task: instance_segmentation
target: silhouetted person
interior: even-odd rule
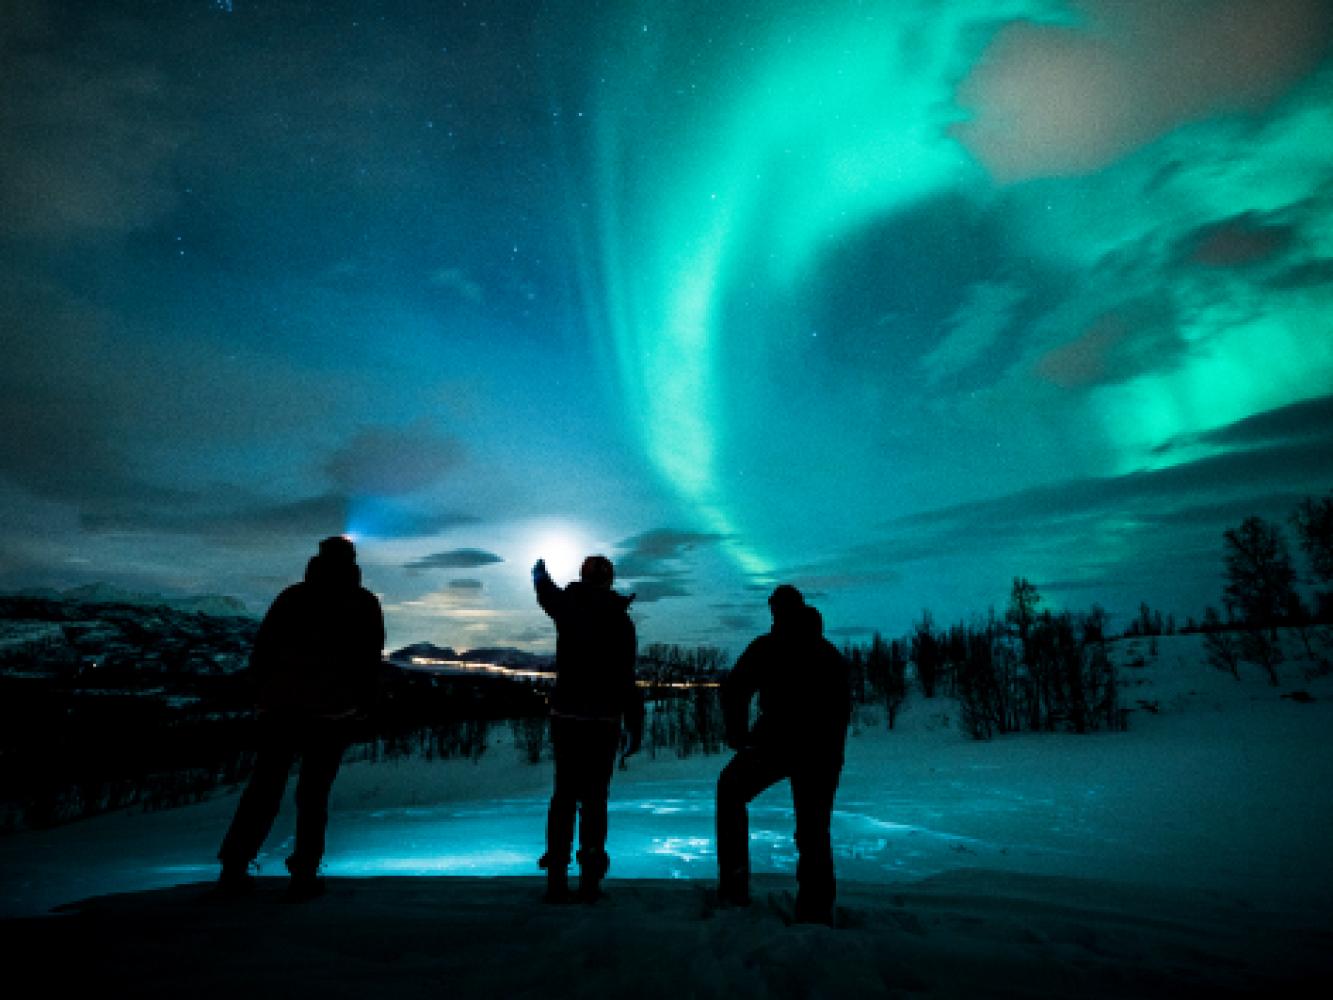
[[[362,586],[352,541],[337,535],[319,542],[318,554],[309,561],[304,580],[285,589],[272,604],[258,631],[249,663],[257,689],[258,753],[254,769],[217,857],[223,863],[219,887],[228,893],[248,890],[254,882],[248,871],[276,819],[292,765],[299,756],[301,763],[296,793],[297,814],[295,848],[285,862],[291,876],[289,895],[305,899],[323,891],[317,872],[324,852],[330,789],[351,739],[355,720],[371,706],[385,637],[381,608],[377,598]]]
[[[554,789],[548,812],[545,854],[538,864],[547,871],[547,900],[558,902],[568,898],[567,873],[578,811],[580,899],[595,900],[610,862],[605,850],[609,788],[624,721],[627,742],[626,756],[637,751],[642,741],[643,703],[635,679],[636,632],[626,610],[633,599],[613,591],[613,566],[605,556],[589,556],[582,565],[580,579],[561,589],[552,580],[542,559],[532,569],[537,600],[557,628],[556,681],[551,697],[551,731],[554,754]]]
[[[831,812],[842,765],[851,705],[848,666],[835,647],[822,636],[822,618],[794,586],[780,585],[769,598],[773,622],[771,631],[751,642],[721,685],[721,697],[728,745],[737,752],[718,778],[716,815],[720,898],[728,904],[749,904],[748,803],[779,780],[791,780],[798,850],[796,920],[831,923],[836,890],[830,836]],[[750,707],[756,693],[759,699],[759,719],[750,727]]]

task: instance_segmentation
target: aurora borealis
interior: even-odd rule
[[[838,636],[901,628],[925,606],[946,620],[1002,603],[1012,575],[1034,579],[1054,605],[1132,611],[1141,599],[1185,616],[1218,599],[1221,531],[1249,513],[1285,519],[1300,497],[1333,489],[1333,5],[1315,0],[674,3],[16,3],[0,29],[1,328],[0,588],[109,583],[136,590],[235,593],[260,610],[325,533],[354,533],[369,584],[384,597],[393,642],[541,645],[551,640],[526,588],[534,555],[600,549],[615,557],[646,640],[737,644],[764,625],[763,591],[779,578],[811,591]]]

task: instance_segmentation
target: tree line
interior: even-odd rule
[[[1273,686],[1279,683],[1277,669],[1285,657],[1277,628],[1292,628],[1303,645],[1308,658],[1320,661],[1322,670],[1330,670],[1325,641],[1318,653],[1313,642],[1321,629],[1333,623],[1333,491],[1325,496],[1304,498],[1289,518],[1305,560],[1304,573],[1297,568],[1281,524],[1256,516],[1246,517],[1239,526],[1224,532],[1224,565],[1223,612],[1209,605],[1199,630],[1204,633],[1205,652],[1211,664],[1239,678],[1239,663],[1252,662],[1262,667]],[[1306,585],[1311,591],[1308,601],[1298,592],[1297,583]]]
[[[877,632],[868,645],[848,645],[843,649],[851,669],[854,702],[884,706],[888,728],[893,729],[912,680],[927,700],[941,694],[957,699],[964,729],[977,739],[1024,730],[1086,732],[1102,728],[1123,729],[1126,715],[1121,711],[1115,673],[1106,650],[1106,612],[1097,607],[1084,614],[1043,610],[1039,588],[1022,576],[1013,579],[1007,611],[999,617],[993,609],[982,619],[939,628],[927,609],[904,638],[887,641]]]

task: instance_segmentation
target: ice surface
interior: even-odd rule
[[[1025,734],[977,744],[951,724],[957,709],[946,700],[911,702],[895,733],[876,726],[852,738],[832,823],[839,881],[905,885],[959,869],[1092,878],[1133,885],[1178,886],[1269,904],[1313,908],[1333,902],[1333,864],[1324,839],[1333,825],[1333,756],[1328,753],[1333,687],[1329,677],[1305,682],[1288,663],[1289,684],[1274,690],[1255,669],[1238,682],[1201,662],[1196,636],[1161,640],[1162,654],[1142,669],[1126,669],[1127,703],[1154,702],[1161,712],[1137,711],[1130,732],[1089,735]],[[522,765],[505,729],[497,729],[495,743],[479,761],[347,765],[335,786],[326,870],[335,877],[428,875],[533,875],[541,852],[550,767]],[[216,846],[235,806],[235,793],[195,806],[159,813],[121,813],[0,840],[0,905],[7,914],[33,913],[88,895],[141,889],[214,877]],[[709,879],[713,877],[713,786],[725,757],[640,758],[613,779],[609,843],[613,879]],[[756,873],[792,873],[796,858],[789,791],[780,784],[751,804],[751,854]],[[292,833],[293,808],[287,804],[259,861],[264,874],[281,874]],[[1316,694],[1310,705],[1280,697],[1297,685]]]

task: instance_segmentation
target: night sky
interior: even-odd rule
[[[1003,605],[1013,575],[1034,580],[1051,606],[1132,612],[1142,599],[1184,617],[1220,600],[1222,531],[1252,512],[1284,521],[1301,497],[1333,489],[1333,5],[1315,0],[1023,0],[839,2],[282,2],[5,2],[0,28],[0,589],[105,582],[136,591],[234,594],[260,612],[329,533],[351,533],[388,617],[391,642],[550,647],[554,634],[531,598],[528,568],[540,554],[567,580],[586,551],[609,553],[636,605],[641,640],[737,645],[767,625],[765,593],[779,579],[807,589],[836,638],[902,630],[926,606],[943,622]]]

